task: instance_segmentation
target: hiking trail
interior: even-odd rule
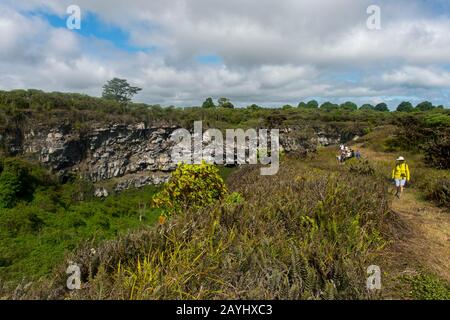
[[[416,189],[407,186],[400,200],[394,197],[391,204],[391,208],[403,225],[404,229],[401,235],[388,247],[385,258],[386,258],[387,278],[388,286],[395,286],[398,282],[398,277],[404,275],[415,275],[424,270],[432,272],[449,282],[450,282],[450,213],[444,209],[439,208],[429,201],[422,200],[420,192]],[[376,162],[393,163],[393,154],[379,152],[366,148],[361,145],[354,146],[359,149],[366,159]],[[411,168],[412,175],[414,175],[414,167]]]
[[[440,208],[431,202],[424,200],[420,191],[413,186],[407,184],[401,200],[394,196],[395,190],[394,184],[389,188],[390,198],[390,208],[393,214],[389,217],[391,230],[393,238],[374,264],[378,264],[382,272],[382,283],[383,289],[380,296],[384,299],[405,299],[405,292],[410,290],[405,282],[400,280],[405,276],[415,276],[425,273],[431,273],[450,283],[450,213],[445,209]],[[395,162],[396,154],[374,150],[361,143],[354,143],[350,146],[355,150],[359,150],[362,155],[362,159],[367,159],[373,164],[389,179]],[[335,166],[346,165],[336,163],[336,155],[338,151],[336,146],[324,147],[323,152],[319,152],[315,161],[319,163],[328,163],[329,170],[334,170]],[[410,164],[411,176],[414,177],[414,164]]]

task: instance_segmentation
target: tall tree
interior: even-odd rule
[[[348,101],[346,102],[341,104],[340,107],[340,108],[345,110],[354,111],[358,109],[357,105],[355,103]]]
[[[219,107],[228,108],[234,108],[234,106],[228,98],[223,98],[223,97],[218,99],[218,103]]]
[[[384,103],[380,103],[375,106],[374,110],[376,111],[385,112],[389,112],[389,109],[386,103],[382,102]]]
[[[318,102],[316,100],[312,100],[310,101],[306,104],[306,106],[307,108],[312,109],[317,109],[319,106]]]
[[[217,106],[214,103],[212,98],[211,97],[207,98],[204,102],[203,101],[202,108],[214,108]]]
[[[106,99],[114,100],[124,104],[126,104],[130,102],[133,96],[143,89],[142,88],[136,87],[131,86],[125,79],[114,78],[109,81],[103,86],[103,90],[102,97]]]
[[[247,109],[252,110],[257,110],[262,109],[262,107],[258,105],[254,104],[247,106]]]
[[[371,104],[363,104],[360,108],[359,110],[375,110],[375,107]]]
[[[411,103],[407,101],[403,101],[398,105],[397,110],[399,112],[412,112],[414,109],[413,105]]]
[[[434,109],[434,107],[432,103],[428,101],[424,101],[424,102],[419,103],[416,107],[417,110],[422,111],[428,111]]]
[[[339,107],[339,105],[331,103],[332,102],[324,102],[320,107],[320,109],[327,111],[332,111],[330,110],[338,109]]]

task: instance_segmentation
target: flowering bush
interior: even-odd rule
[[[223,198],[228,192],[225,184],[217,168],[213,165],[202,162],[202,164],[196,165],[184,164],[180,164],[174,172],[162,191],[153,198],[153,203],[156,207],[164,210],[162,215],[168,215],[194,207],[203,207]]]

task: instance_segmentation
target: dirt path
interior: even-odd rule
[[[400,239],[399,243],[394,246],[395,252],[399,254],[403,258],[405,267],[410,268],[424,267],[435,273],[450,282],[450,214],[438,208],[427,202],[418,200],[418,194],[414,189],[405,190],[404,196],[400,199],[393,200],[392,207],[393,211],[398,214],[402,221],[406,223],[410,232]],[[406,273],[409,270],[405,269]]]
[[[386,254],[385,266],[388,270],[386,273],[390,282],[390,286],[395,286],[398,281],[398,277],[404,275],[413,275],[423,270],[435,273],[450,282],[450,213],[437,207],[430,202],[421,200],[420,194],[418,190],[411,188],[406,188],[402,199],[393,198],[391,207],[397,216],[396,218],[403,224],[404,228],[399,236],[398,240],[394,241]],[[384,164],[392,162],[392,155],[364,148],[359,145],[355,145],[369,160]]]

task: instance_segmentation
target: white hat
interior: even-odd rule
[[[395,160],[397,161],[405,161],[405,158],[402,156],[400,156],[400,157]]]

